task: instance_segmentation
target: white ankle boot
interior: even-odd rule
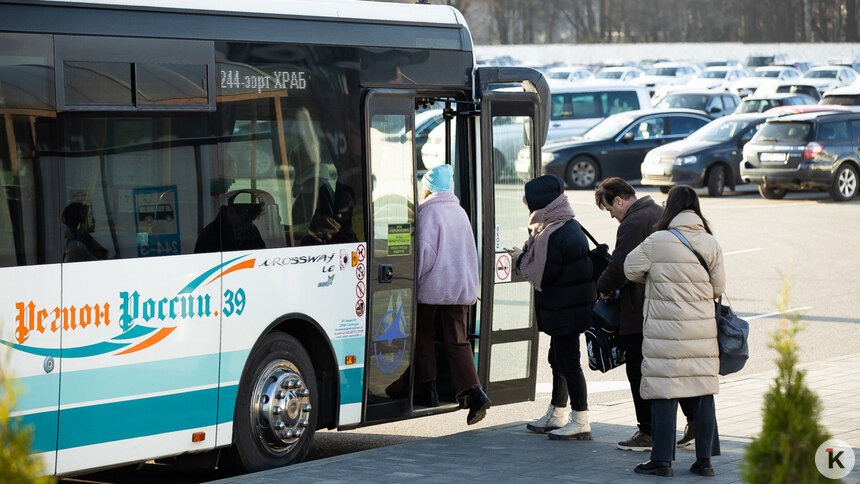
[[[565,407],[557,407],[551,404],[550,404],[546,414],[542,417],[527,424],[527,429],[537,433],[542,433],[561,428],[565,423]]]
[[[591,428],[587,416],[588,411],[572,411],[569,423],[562,427],[548,433],[549,438],[555,440],[592,440]]]

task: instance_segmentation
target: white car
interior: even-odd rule
[[[580,135],[605,118],[610,115],[626,111],[651,108],[650,96],[647,90],[643,87],[615,83],[606,85],[588,85],[564,87],[551,86],[550,124],[547,135],[547,141]]]
[[[645,87],[649,90],[649,93],[652,97],[658,89],[665,85],[681,85],[686,83],[701,72],[697,66],[691,63],[681,62],[666,62],[655,64],[646,71],[645,75],[633,80],[632,84]]]
[[[760,86],[768,81],[796,80],[802,77],[802,73],[796,68],[785,66],[763,66],[755,69],[750,77],[743,78],[732,83],[729,90],[733,92],[742,98],[754,93]]]
[[[849,86],[844,86],[832,89],[824,93],[823,96],[819,102],[819,104],[830,104],[852,106],[856,106],[860,105],[860,85],[856,82]]]
[[[717,66],[715,67],[708,67],[698,76],[692,79],[686,84],[685,88],[696,89],[729,90],[731,84],[750,75],[749,71],[745,69],[735,67]]]
[[[554,67],[546,71],[546,79],[551,83],[563,82],[574,83],[581,83],[589,80],[593,77],[591,71],[583,67],[570,66],[572,67]]]
[[[824,92],[831,89],[852,84],[858,77],[858,73],[851,68],[840,66],[821,66],[812,68],[804,74],[803,79],[811,84],[815,85],[819,91]]]
[[[644,71],[636,67],[623,66],[621,67],[605,67],[599,70],[587,83],[592,84],[623,83],[627,83],[644,75]]]

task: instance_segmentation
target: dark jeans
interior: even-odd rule
[[[569,391],[570,403],[573,411],[584,411],[588,409],[587,402],[587,388],[580,361],[580,333],[573,333],[565,336],[551,336],[550,346],[551,364],[553,371],[558,373],[566,382],[566,386]]]
[[[640,393],[640,386],[642,377],[641,368],[643,359],[642,350],[643,334],[619,335],[619,343],[626,351],[626,374],[629,382],[634,404],[638,428],[643,434],[652,435],[652,405],[650,400],[644,400]],[[681,399],[680,403],[682,411],[687,418],[688,423],[692,422],[695,409],[687,399]]]
[[[667,462],[674,460],[676,447],[676,434],[677,406],[678,402],[686,400],[693,411],[693,416],[695,424],[695,449],[697,458],[707,458],[720,455],[720,449],[713,394],[695,397],[676,399],[667,399],[651,400],[652,406],[652,445],[651,460]]]
[[[567,406],[569,396],[567,384],[565,379],[554,366],[554,353],[551,345],[551,347],[547,354],[549,363],[552,371],[552,384],[551,405],[556,407],[563,408]]]
[[[467,390],[480,385],[475,365],[472,347],[467,339],[467,320],[469,305],[431,305],[419,303],[417,311],[415,358],[415,377],[417,383],[435,381],[437,372],[434,336],[436,329],[440,330],[448,361],[455,395],[459,395]]]

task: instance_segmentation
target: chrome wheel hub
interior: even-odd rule
[[[596,174],[594,167],[589,163],[584,161],[580,161],[575,164],[572,169],[572,179],[577,186],[589,186],[593,184],[595,180]]]
[[[260,375],[251,397],[250,418],[261,445],[273,455],[285,454],[298,442],[308,426],[311,411],[310,392],[296,366],[287,360],[277,360],[270,363]]]
[[[853,196],[856,190],[857,184],[857,180],[854,172],[849,169],[843,169],[839,175],[838,180],[838,187],[840,192],[844,197],[849,198]]]

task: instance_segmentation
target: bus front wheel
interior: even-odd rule
[[[237,471],[254,472],[301,462],[309,451],[317,423],[316,412],[318,408],[315,373],[309,356],[299,341],[285,333],[275,332],[268,335],[253,350],[243,372],[239,386],[234,418],[234,442],[228,453],[225,465]]]

